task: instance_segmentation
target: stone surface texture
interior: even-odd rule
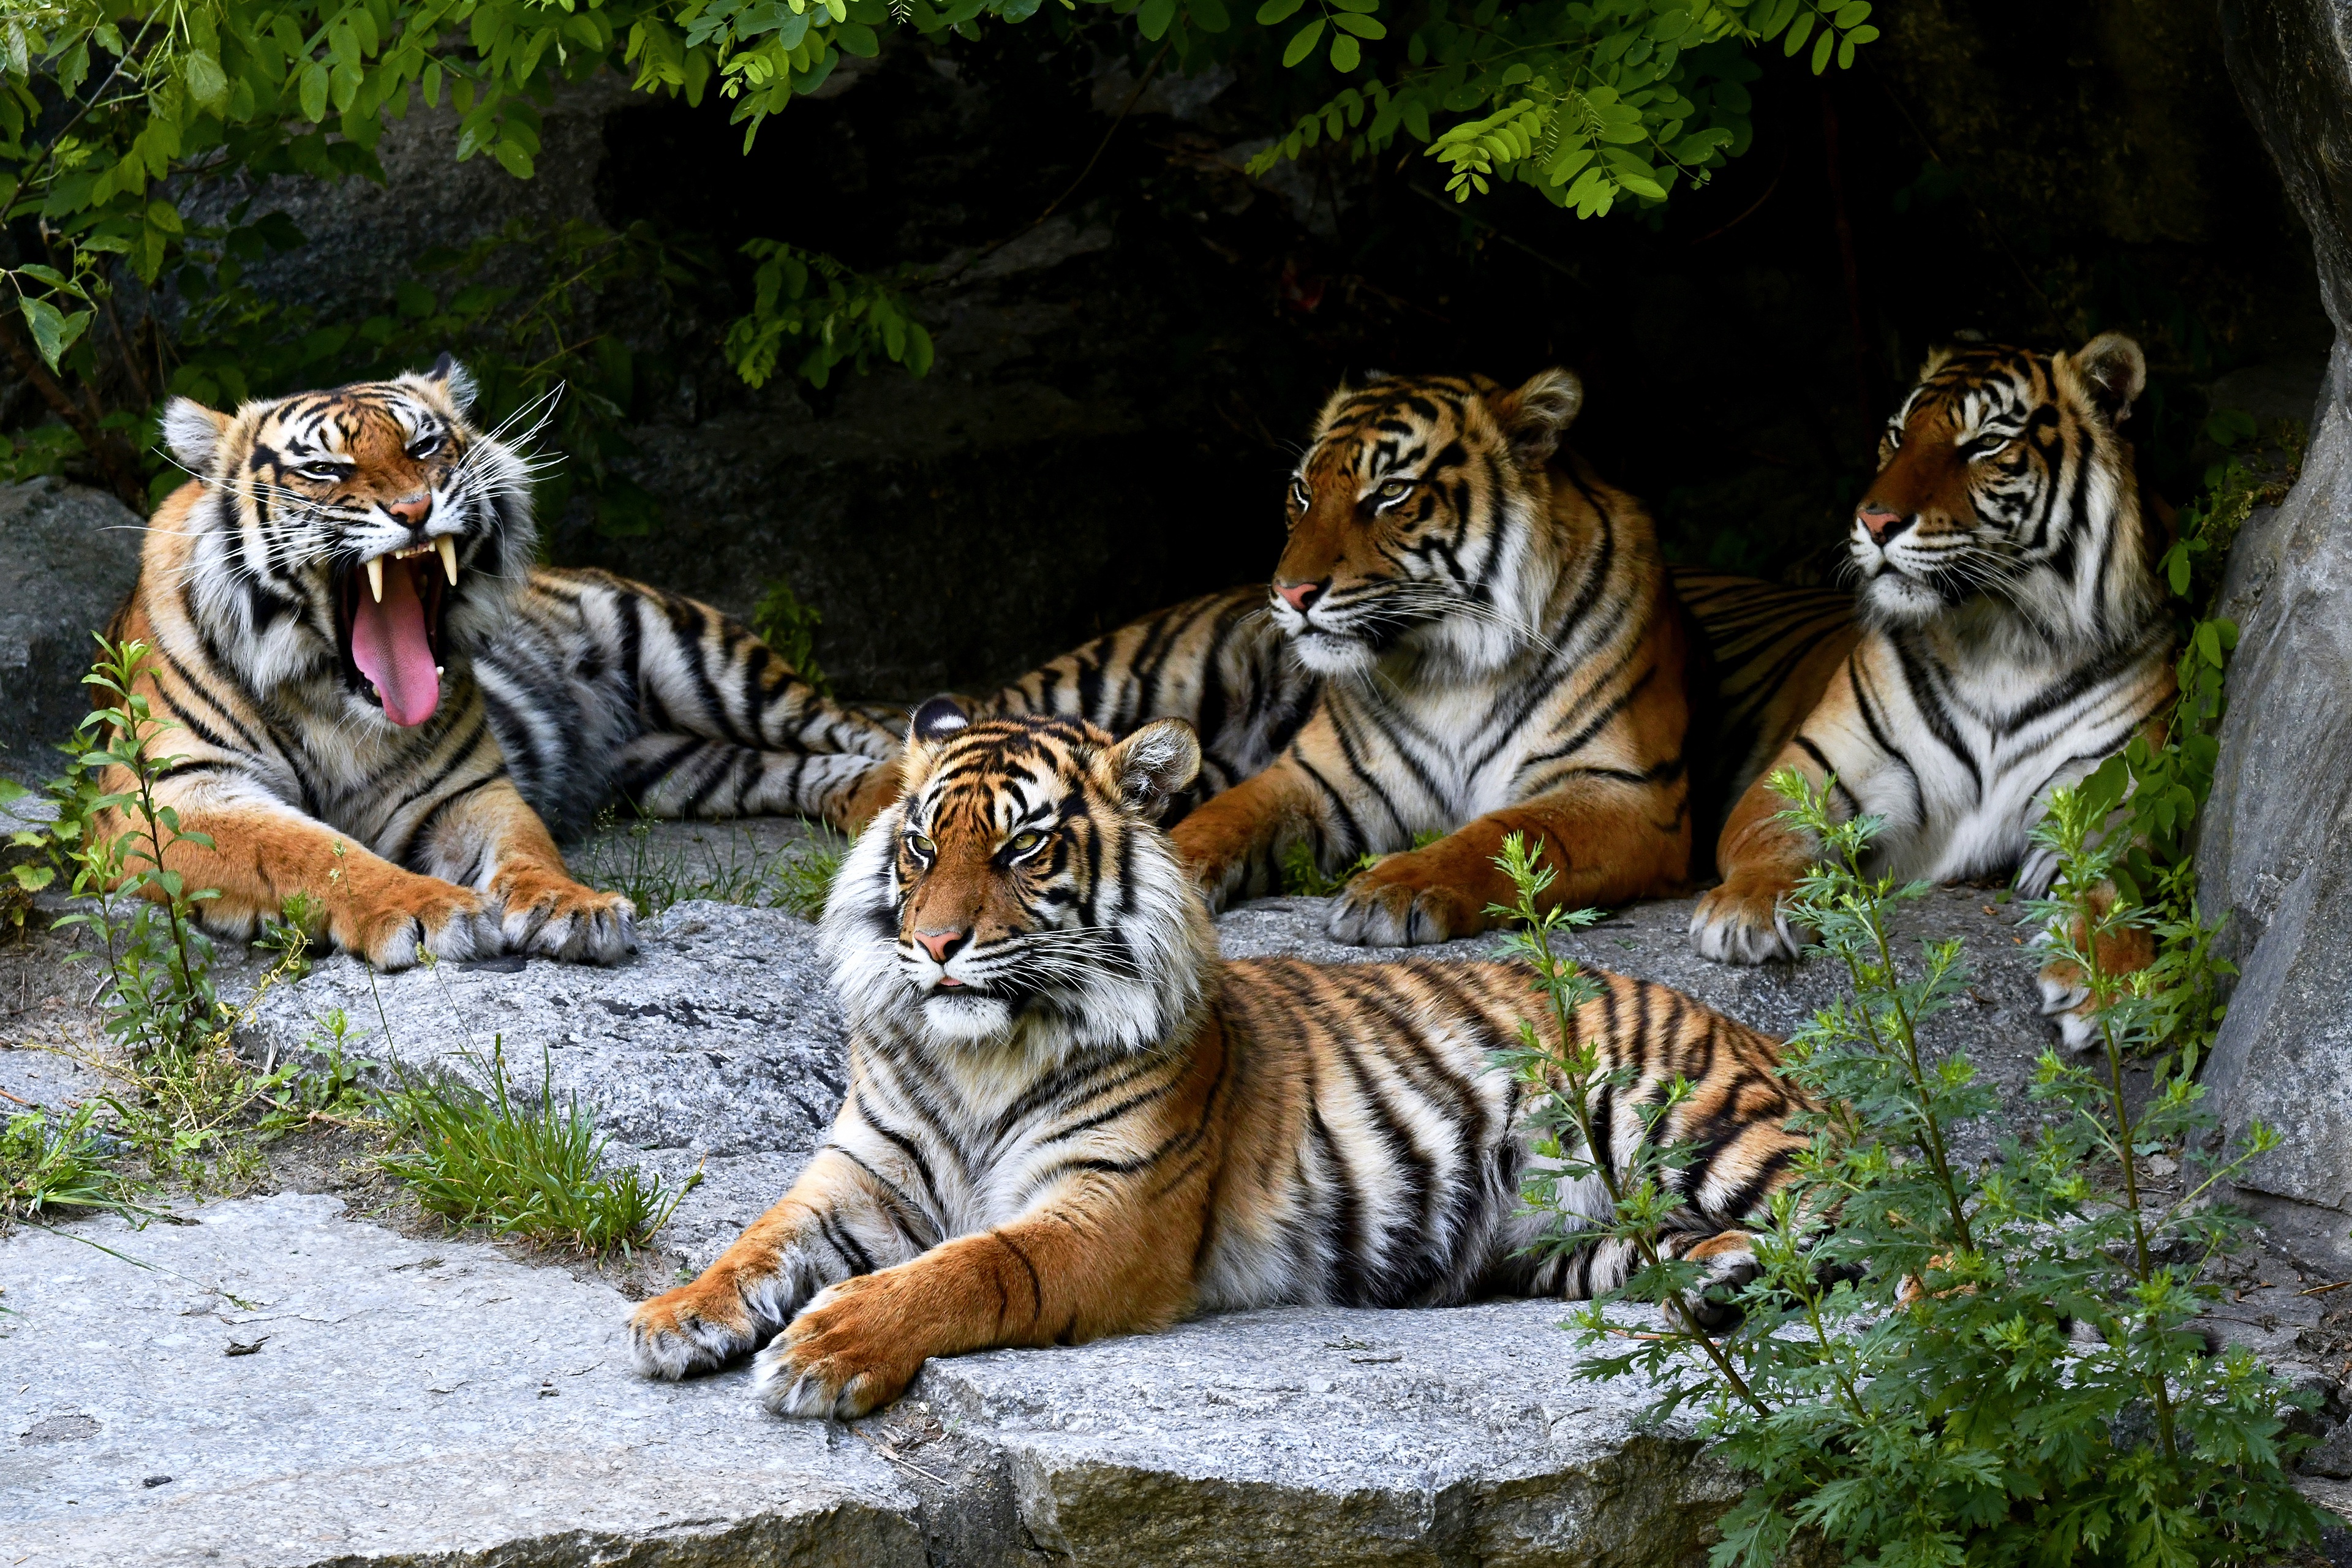
[[[66,737],[89,707],[89,689],[79,683],[93,656],[92,632],[103,630],[137,580],[142,521],[107,492],[48,479],[0,487],[0,772],[37,777],[53,770],[37,748]]]
[[[2352,212],[2337,170],[2352,138],[2352,27],[2342,7],[2314,0],[2268,6],[2227,0],[2220,13],[2231,75],[2311,235],[2323,298],[2338,341],[2311,419],[2311,441],[2300,479],[2283,504],[2250,519],[2231,552],[2221,611],[2240,626],[2213,795],[2200,830],[2199,878],[2209,913],[2228,912],[2228,943],[2242,973],[2206,1079],[2231,1132],[2260,1117],[2286,1134],[2282,1147],[2248,1173],[2248,1189],[2336,1213],[2315,1226],[2344,1253],[2342,1215],[2352,1211],[2352,985],[2343,963],[2345,921],[2352,913],[2352,366],[2344,334],[2352,329]]]
[[[21,1233],[0,1247],[13,1314],[0,1321],[0,1359],[23,1388],[0,1431],[0,1560],[31,1568],[127,1568],[153,1563],[553,1568],[584,1563],[897,1565],[1072,1562],[1083,1564],[1694,1564],[1702,1561],[1707,1523],[1737,1495],[1733,1478],[1684,1434],[1635,1431],[1643,1388],[1578,1382],[1557,1302],[1518,1302],[1423,1312],[1307,1310],[1244,1314],[1073,1349],[983,1354],[932,1363],[898,1406],[854,1428],[774,1419],[751,1401],[743,1372],[667,1385],[627,1371],[620,1294],[468,1240],[410,1240],[349,1215],[336,1197],[289,1195],[214,1204],[135,1234],[108,1219],[64,1234]]]

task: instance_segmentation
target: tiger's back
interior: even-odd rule
[[[1496,1061],[1525,1020],[1549,1023],[1522,964],[1431,961],[1328,965],[1276,957],[1225,963],[1213,1014],[1234,1063],[1233,1105],[1197,1286],[1202,1310],[1288,1302],[1388,1307],[1443,1305],[1498,1292],[1583,1298],[1622,1282],[1629,1261],[1624,1247],[1610,1242],[1546,1256],[1522,1256],[1550,1222],[1518,1214],[1520,1181],[1529,1159],[1517,1087]],[[1631,1080],[1596,1106],[1611,1150],[1628,1151],[1652,1138],[1689,1146],[1694,1158],[1666,1181],[1690,1201],[1676,1214],[1667,1247],[1675,1254],[1759,1217],[1804,1140],[1786,1124],[1805,1104],[1777,1073],[1776,1042],[1663,985],[1591,971],[1602,992],[1577,1013],[1578,1037],[1598,1046],[1603,1077],[1630,1069]],[[1645,1132],[1640,1115],[1678,1075],[1694,1086],[1657,1131]],[[1574,1201],[1580,1213],[1601,1213],[1607,1205],[1596,1181]]]

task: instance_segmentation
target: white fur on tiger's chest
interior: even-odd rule
[[[1385,669],[1372,678],[1373,685],[1349,694],[1360,718],[1352,731],[1370,734],[1403,765],[1381,770],[1389,799],[1410,817],[1410,831],[1445,830],[1526,799],[1526,768],[1538,743],[1552,732],[1540,673],[1514,667],[1503,672],[1433,681],[1420,674],[1389,679]]]
[[[2027,856],[2032,826],[2043,815],[2050,789],[2083,779],[2130,733],[2133,683],[2094,685],[2079,701],[2052,702],[2053,674],[2046,664],[1989,657],[1979,648],[1966,661],[1901,661],[1882,643],[1865,667],[1871,679],[1864,689],[1878,726],[1896,740],[1897,753],[1878,755],[1875,767],[1840,769],[1863,812],[1886,819],[1875,847],[1882,868],[1901,879],[1948,881],[2008,872]],[[1848,720],[1850,748],[1831,748],[1832,763],[1861,750],[1880,751],[1862,715]]]

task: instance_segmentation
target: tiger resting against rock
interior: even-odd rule
[[[793,1415],[853,1417],[896,1398],[929,1356],[1160,1330],[1190,1313],[1284,1304],[1442,1305],[1489,1291],[1583,1296],[1621,1283],[1630,1251],[1618,1238],[1538,1259],[1520,1254],[1542,1223],[1518,1214],[1518,1180],[1532,1156],[1517,1082],[1491,1056],[1542,1010],[1524,966],[1437,962],[1320,967],[1292,959],[1220,962],[1204,904],[1155,817],[1200,766],[1194,732],[1179,720],[1147,724],[1121,742],[1078,721],[1035,716],[973,721],[938,699],[918,711],[904,762],[905,795],[867,827],[847,857],[824,915],[824,938],[851,1025],[850,1089],[829,1136],[788,1193],[693,1283],[643,1302],[631,1317],[632,1355],[643,1373],[676,1378],[758,1352],[755,1386],[770,1407]],[[1631,1084],[1594,1093],[1621,1169],[1645,1135],[1640,1110],[1677,1074],[1696,1087],[1662,1118],[1654,1135],[1693,1147],[1692,1162],[1663,1173],[1685,1199],[1664,1247],[1727,1285],[1753,1273],[1748,1234],[1802,1142],[1785,1124],[1803,1104],[1776,1072],[1776,1043],[1660,985],[1602,975],[1603,993],[1577,1014],[1577,1028]]]

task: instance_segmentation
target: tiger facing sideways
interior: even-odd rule
[[[2171,629],[2156,569],[2163,541],[2142,503],[2131,447],[2116,433],[2146,382],[2145,358],[2129,338],[2106,333],[2070,354],[1975,346],[1934,354],[1882,437],[1879,471],[1855,512],[1850,548],[1860,576],[1864,635],[1777,761],[1820,784],[1832,776],[1835,807],[1885,819],[1874,847],[1883,869],[1900,879],[1960,879],[2015,869],[2018,890],[2032,898],[2046,892],[2057,868],[2027,840],[2054,786],[2078,782],[2137,734],[2160,725],[2176,695]],[[1784,804],[1760,782],[1748,788],[1725,826],[1717,853],[1725,881],[1700,900],[1691,928],[1701,952],[1747,963],[1796,953],[1805,939],[1780,907],[1819,847],[1776,816]],[[2070,1011],[2082,998],[2063,974],[2044,973],[2045,1005],[2072,1041],[2087,1026]]]
[[[1621,1237],[1542,1257],[1523,1253],[1542,1224],[1517,1212],[1518,1178],[1533,1156],[1515,1079],[1491,1057],[1539,1006],[1524,966],[1429,962],[1321,967],[1286,959],[1220,963],[1206,910],[1157,816],[1200,766],[1195,734],[1181,720],[1149,722],[1120,742],[1084,721],[1038,716],[971,721],[943,698],[917,712],[903,763],[904,793],[852,847],[824,914],[824,941],[851,1025],[850,1089],[829,1136],[788,1193],[692,1283],[641,1303],[630,1319],[633,1360],[643,1373],[677,1378],[758,1351],[755,1386],[770,1407],[792,1415],[855,1417],[897,1397],[928,1357],[1160,1330],[1190,1313],[1280,1304],[1437,1305],[1487,1292],[1584,1296],[1621,1283],[1631,1259]],[[1695,1157],[1664,1177],[1685,1200],[1664,1250],[1703,1262],[1717,1285],[1752,1276],[1748,1235],[1802,1143],[1786,1123],[1804,1105],[1777,1074],[1775,1042],[1655,984],[1604,975],[1575,1025],[1625,1087],[1594,1089],[1608,1157],[1628,1165],[1645,1135],[1689,1144]],[[1646,1132],[1641,1116],[1677,1073],[1696,1086]]]
[[[160,745],[178,757],[156,789],[186,832],[210,837],[167,852],[190,886],[220,890],[197,907],[209,926],[247,936],[297,892],[311,896],[334,942],[383,968],[507,950],[607,963],[635,945],[629,900],[579,885],[567,872],[548,826],[579,826],[616,786],[663,816],[779,810],[860,823],[891,796],[897,742],[885,727],[825,702],[750,634],[708,607],[604,574],[536,568],[527,463],[514,449],[467,422],[471,381],[446,357],[429,372],[247,405],[232,416],[175,399],[163,418],[167,445],[193,476],[153,516],[136,586],[113,631],[152,650],[138,689],[173,729]]]
[[[1561,871],[1548,898],[1608,905],[1678,892],[1689,872],[1693,824],[1685,741],[1692,647],[1646,513],[1558,445],[1582,402],[1579,381],[1555,369],[1510,390],[1483,377],[1388,377],[1331,396],[1289,487],[1287,542],[1271,584],[1181,605],[1046,666],[981,705],[991,713],[1062,711],[1122,731],[1149,717],[1185,716],[1207,737],[1206,800],[1174,824],[1174,842],[1215,907],[1276,888],[1285,850],[1302,841],[1328,873],[1370,854],[1388,857],[1350,879],[1328,913],[1329,934],[1349,943],[1434,943],[1486,928],[1486,906],[1510,896],[1493,858],[1510,831],[1541,843]]]

